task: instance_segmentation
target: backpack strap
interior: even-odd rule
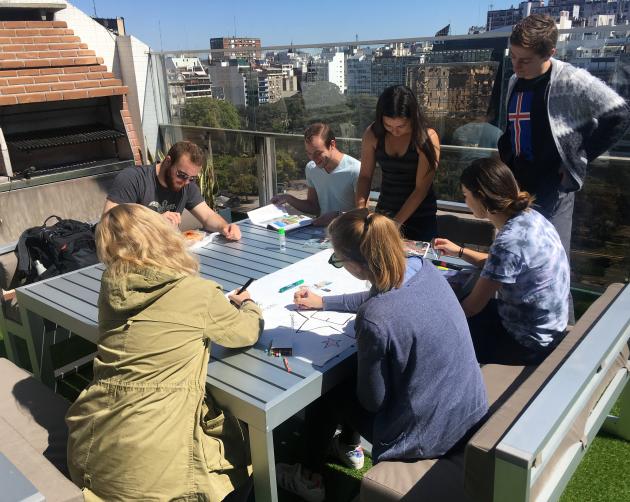
[[[51,215],[44,221],[43,225],[44,227],[48,226],[48,222],[51,218],[55,218],[57,219],[57,223],[61,221],[63,219],[56,215]]]

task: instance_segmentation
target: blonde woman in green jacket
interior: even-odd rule
[[[186,250],[183,239],[164,219],[151,210],[136,204],[120,204],[104,214],[96,232],[97,252],[106,269],[103,275],[99,299],[99,330],[98,355],[94,362],[94,379],[69,409],[66,419],[69,429],[68,460],[71,477],[82,488],[87,501],[171,500],[218,501],[240,486],[247,484],[251,471],[246,433],[235,419],[218,412],[205,396],[205,387],[210,341],[226,347],[245,347],[256,342],[263,328],[262,313],[246,292],[229,296],[240,308],[231,306],[217,283],[197,277],[198,263]]]

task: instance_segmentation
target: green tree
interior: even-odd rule
[[[182,110],[182,121],[187,125],[203,126],[208,127],[230,129],[240,129],[241,126],[239,114],[237,108],[228,101],[219,100],[211,98],[204,97],[187,100]]]
[[[277,183],[280,184],[303,177],[303,171],[300,170],[294,157],[287,150],[276,150],[276,161]]]
[[[257,194],[258,190],[258,182],[257,177],[252,174],[243,174],[234,180],[233,184],[231,186],[233,192],[240,196],[245,196],[247,203],[249,200],[249,195]]]

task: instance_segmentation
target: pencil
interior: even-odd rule
[[[283,357],[283,361],[287,372],[291,373],[291,369],[289,365],[289,363],[287,357]]]

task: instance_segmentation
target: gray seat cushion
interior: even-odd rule
[[[26,439],[29,444],[38,452],[43,455],[62,472],[67,472],[66,459],[67,429],[65,422],[65,414],[69,406],[68,402],[25,371],[6,359],[0,357],[0,416],[9,423],[16,432]]]
[[[464,491],[464,449],[459,449],[440,459],[429,459],[412,462],[402,462],[388,461],[379,463],[367,472],[362,481],[360,498],[362,502],[403,500],[408,501],[471,501]],[[482,370],[490,407],[489,414],[493,413],[501,405],[532,371],[531,368],[520,366],[485,365]]]

